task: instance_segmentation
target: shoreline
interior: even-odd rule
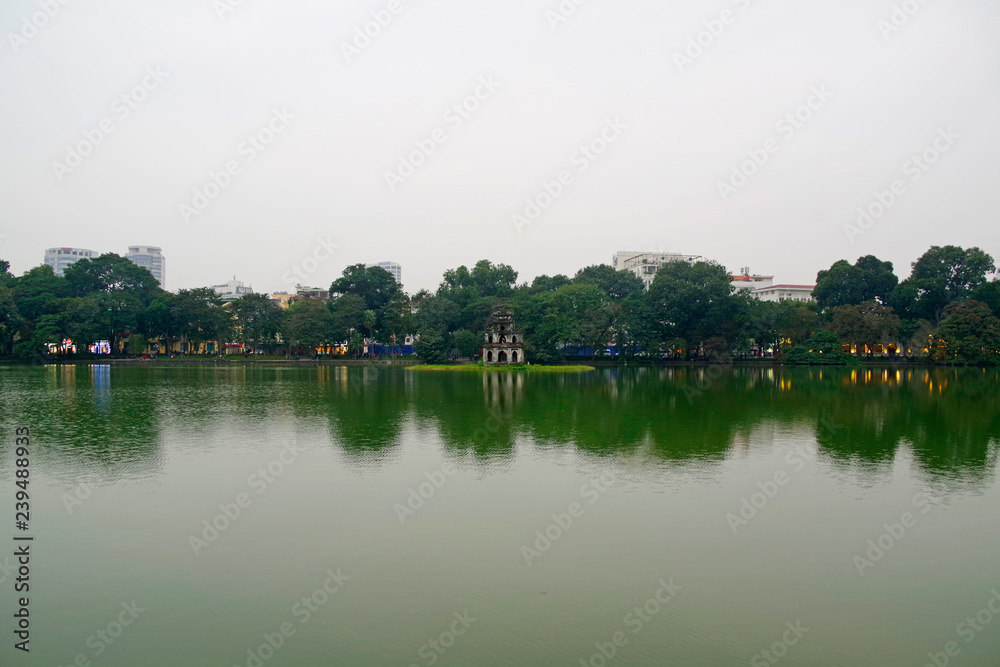
[[[27,360],[0,360],[0,365],[24,366],[45,365],[111,365],[134,366],[165,366],[202,365],[232,366],[253,365],[281,365],[293,367],[320,366],[409,366],[422,364],[422,361],[394,359],[348,359],[326,360],[304,359],[219,359],[208,357],[203,359],[123,359],[119,358],[105,359],[88,359],[54,360],[43,359]]]
[[[466,373],[503,371],[520,373],[587,372],[596,370],[595,366],[583,365],[533,365],[525,366],[521,365],[513,366],[482,366],[474,364],[437,365],[423,364],[408,366],[408,370],[431,372],[462,372]]]
[[[543,365],[511,367],[507,366],[483,367],[470,363],[443,365],[425,364],[422,360],[401,359],[221,359],[209,357],[203,359],[193,358],[127,359],[120,358],[100,359],[0,359],[0,366],[75,365],[169,366],[198,365],[279,365],[293,367],[332,366],[393,367],[417,368],[426,366],[425,370],[448,371],[506,370],[515,372],[528,369],[571,370],[594,370],[598,368],[622,368],[639,367],[652,368],[725,366],[747,368],[757,367],[764,368],[953,368],[959,367],[986,368],[991,366],[980,365],[968,366],[937,364],[926,361],[884,360],[863,360],[848,364],[790,364],[785,362],[769,360],[737,360],[726,362],[699,360],[633,361],[624,363],[610,360],[589,360],[584,363],[555,363]]]

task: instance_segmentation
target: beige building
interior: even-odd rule
[[[272,301],[277,305],[283,309],[288,308],[297,298],[295,294],[284,292],[277,292],[270,295]]]
[[[643,282],[646,289],[651,285],[658,269],[663,263],[681,261],[692,263],[704,259],[700,256],[674,253],[634,251],[618,251],[614,257],[612,265],[617,270],[627,270],[638,276]]]

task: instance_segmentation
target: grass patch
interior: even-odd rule
[[[407,370],[426,371],[465,372],[478,372],[505,371],[535,373],[570,372],[583,372],[595,370],[593,366],[579,365],[523,365],[489,366],[476,364],[454,365],[424,365],[407,366]]]

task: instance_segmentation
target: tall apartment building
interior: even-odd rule
[[[626,270],[633,273],[643,280],[646,290],[650,286],[659,267],[666,262],[682,261],[693,263],[701,260],[703,256],[658,252],[628,251],[618,251],[613,259],[613,267],[617,270]]]
[[[62,276],[66,267],[79,260],[85,258],[92,259],[97,257],[98,253],[88,249],[63,247],[47,248],[44,257],[44,264],[52,266],[56,275]]]
[[[162,254],[160,247],[150,246],[129,246],[129,250],[125,258],[137,265],[148,269],[157,280],[162,289],[165,285],[165,258]]]
[[[401,278],[401,265],[395,262],[387,261],[384,261],[373,264],[368,264],[366,268],[378,267],[386,270],[391,274],[398,284],[402,285]]]

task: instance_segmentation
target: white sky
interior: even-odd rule
[[[244,1],[220,19],[215,0],[68,0],[50,20],[39,30],[21,30],[40,5],[28,0],[8,0],[0,5],[0,146],[0,252],[17,275],[41,262],[46,246],[75,246],[124,254],[128,245],[161,245],[167,258],[167,288],[204,286],[237,276],[259,291],[280,291],[300,281],[289,272],[297,264],[310,285],[327,286],[349,263],[400,261],[407,291],[436,287],[444,270],[485,258],[512,265],[524,280],[609,261],[617,249],[651,249],[704,255],[734,270],[744,265],[788,283],[807,283],[835,260],[872,253],[893,261],[900,276],[930,244],[977,245],[1000,258],[994,199],[1000,171],[1000,5],[989,0],[926,1],[866,0],[808,3],[787,0],[717,1],[587,0],[553,30],[546,16],[560,1],[400,0],[391,22],[348,62],[341,47],[390,2]],[[241,167],[227,187],[187,224],[178,209],[232,159]],[[843,228],[897,178],[906,189],[875,224],[850,240]],[[384,174],[440,127],[447,140],[393,191]],[[778,150],[724,202],[717,187],[748,154],[773,138]],[[511,218],[565,169],[572,180],[541,215],[518,231]],[[53,166],[107,117],[114,129],[61,181]],[[950,128],[959,137],[915,182],[903,163],[932,145],[939,129]],[[680,72],[674,56],[725,10],[730,23]],[[240,143],[267,126],[276,107],[295,116],[252,161]],[[619,119],[626,127],[581,173],[578,148],[598,136],[608,119]],[[475,89],[481,76],[500,83],[458,127],[444,115]],[[831,94],[793,134],[775,124],[809,99],[813,86]],[[166,75],[125,118],[117,101],[157,67]],[[917,11],[896,31],[884,36],[877,22],[891,18],[895,1]],[[302,264],[316,253],[325,257],[319,237],[339,244],[325,261]]]

